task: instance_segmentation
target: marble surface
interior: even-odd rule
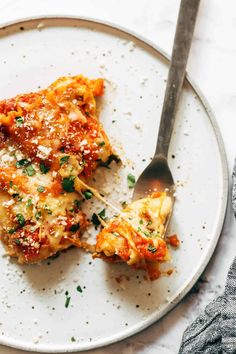
[[[236,105],[235,65],[236,61],[236,4],[234,0],[223,2],[219,0],[208,0],[201,3],[195,34],[188,65],[188,72],[203,92],[212,107],[221,130],[225,144],[230,174],[232,170],[236,148],[236,141],[235,137],[236,123],[235,115]],[[179,3],[177,0],[98,0],[70,0],[66,2],[61,0],[0,0],[0,24],[15,19],[33,15],[56,14],[79,15],[87,16],[109,21],[133,30],[156,43],[170,54],[173,39]],[[235,255],[235,239],[236,227],[229,200],[229,205],[224,226],[220,240],[216,250],[202,277],[194,288],[174,310],[157,323],[139,334],[122,342],[100,349],[91,351],[90,354],[177,354],[183,331],[204,308],[206,304],[223,291],[228,268]],[[23,351],[0,346],[0,354],[19,354]]]

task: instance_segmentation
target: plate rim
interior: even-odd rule
[[[221,164],[222,174],[222,198],[220,202],[220,212],[212,246],[205,255],[205,258],[198,270],[191,279],[191,281],[184,285],[182,289],[173,301],[171,302],[155,316],[150,318],[132,329],[123,331],[119,334],[113,335],[105,339],[99,340],[89,344],[78,343],[78,345],[68,343],[70,347],[56,346],[50,349],[44,344],[40,346],[40,344],[30,345],[18,340],[12,340],[0,338],[0,344],[18,349],[38,352],[53,353],[78,352],[104,347],[121,341],[139,333],[153,324],[163,317],[173,309],[184,298],[194,285],[205,269],[210,261],[220,238],[225,219],[229,194],[229,175],[227,159],[224,143],[218,123],[212,110],[207,100],[198,86],[186,71],[185,81],[189,84],[198,97],[206,112],[216,138],[219,151],[219,156]],[[120,32],[142,42],[157,53],[165,62],[170,63],[170,57],[165,51],[152,41],[146,38],[142,35],[133,30],[128,29],[124,26],[108,21],[86,16],[79,16],[50,14],[50,15],[29,16],[5,22],[0,24],[0,32],[10,27],[36,21],[52,20],[64,20],[81,21],[97,25],[101,25]]]

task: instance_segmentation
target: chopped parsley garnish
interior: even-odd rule
[[[129,175],[128,173],[127,179],[128,187],[130,188],[134,188],[136,181],[135,176],[130,173]]]
[[[150,219],[147,224],[147,226],[151,225],[152,223],[152,221]]]
[[[109,168],[107,169],[111,168],[109,166],[112,161],[116,161],[114,162],[119,163],[121,161],[119,157],[117,155],[111,154],[108,158],[106,162],[100,161],[99,164],[101,167]]]
[[[66,163],[67,163],[70,157],[71,156],[63,156],[60,160],[60,166],[61,166]]]
[[[12,189],[13,186],[13,181],[10,181],[9,184]]]
[[[113,235],[117,237],[119,237],[121,235],[117,232],[112,232]]]
[[[78,292],[82,293],[83,291],[80,285],[78,285],[76,289]]]
[[[76,340],[73,335],[71,338],[71,342],[75,342]]]
[[[29,165],[27,165],[23,171],[25,173],[29,176],[33,176],[36,172],[34,168],[30,163]]]
[[[72,225],[69,230],[72,232],[74,232],[78,231],[80,227],[80,223],[79,223]]]
[[[14,198],[18,200],[18,201],[22,201],[23,198],[19,196],[21,195],[18,193],[13,193],[12,196]]]
[[[95,226],[95,228],[100,225],[100,221],[97,214],[95,213],[93,213],[91,220],[92,222]]]
[[[52,214],[52,210],[47,206],[49,205],[44,205],[44,209],[48,214]]]
[[[14,228],[9,230],[8,231],[9,234],[12,234],[18,229]]]
[[[20,239],[17,238],[13,239],[13,240],[16,245],[20,245],[21,243]]]
[[[37,219],[38,221],[41,217],[41,212],[39,211],[38,210],[35,214],[36,221]]]
[[[105,145],[105,142],[103,141],[101,142],[99,142],[98,145],[99,146],[101,147]]]
[[[150,237],[151,237],[151,234],[150,233],[143,230],[139,227],[138,226],[137,231],[143,233],[145,236]]]
[[[87,190],[83,192],[85,199],[87,199],[87,200],[92,198],[93,194],[90,190]]]
[[[24,118],[20,116],[16,116],[18,117],[15,117],[16,125],[18,127],[22,125],[24,121]]]
[[[148,251],[153,252],[151,253],[155,253],[157,251],[156,247],[155,247],[151,244],[149,244],[148,247]]]
[[[30,199],[32,198],[28,199],[26,203],[26,207],[30,207],[32,204],[32,199]]]
[[[23,215],[19,213],[20,214],[16,214],[16,217],[17,221],[22,228],[25,224],[25,219]]]
[[[88,111],[85,111],[86,116],[88,116],[89,118],[90,115]]]
[[[37,191],[41,193],[43,193],[45,191],[45,187],[40,185],[39,187],[38,185]]]
[[[44,163],[40,162],[40,165],[39,165],[41,173],[44,174],[46,174],[50,169],[50,167],[46,166]]]
[[[63,178],[62,182],[62,186],[65,191],[70,192],[68,193],[74,192],[74,182],[75,176],[71,176],[73,175],[70,176],[65,178]]]
[[[96,229],[97,229],[97,227],[101,224],[100,219],[105,220],[106,220],[106,216],[105,215],[106,211],[105,208],[98,213],[99,214],[93,213],[91,220],[93,224],[94,224]]]
[[[18,160],[16,163],[16,167],[19,168],[23,167],[29,164],[30,162],[26,159],[20,159],[22,160]]]
[[[105,208],[100,212],[99,211],[98,216],[103,220],[107,219],[106,218],[105,213],[106,215],[106,209]]]
[[[65,307],[68,308],[71,298],[72,297],[67,296],[66,298]]]
[[[143,219],[140,219],[139,224],[142,225],[143,223]]]
[[[75,207],[78,209],[80,208],[82,201],[83,200],[74,200],[74,202],[73,202]]]

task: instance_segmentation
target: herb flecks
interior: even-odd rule
[[[26,203],[26,206],[27,208],[31,206],[33,203],[31,198],[29,198]]]
[[[44,206],[44,210],[48,213],[47,214],[51,215],[52,213],[52,211],[46,203]]]
[[[31,162],[29,160],[25,159],[20,159],[22,160],[18,160],[16,163],[16,167],[19,168],[23,167],[29,164]]]
[[[9,229],[8,232],[9,234],[13,234],[17,229],[15,228],[11,228],[13,229]]]
[[[21,244],[21,240],[17,238],[13,239],[13,240],[16,245],[20,245]]]
[[[25,225],[25,220],[24,216],[20,213],[18,214],[16,214],[16,219],[19,225],[22,227]]]
[[[151,244],[149,244],[148,247],[148,251],[153,252],[151,253],[156,253],[157,250],[156,247]]]
[[[41,218],[42,215],[40,211],[38,211],[35,213],[35,217],[37,221]]]
[[[21,197],[19,193],[13,193],[12,196],[13,198],[21,202],[23,198]]]
[[[51,168],[47,166],[42,162],[40,162],[40,165],[39,165],[41,173],[44,174],[46,174],[50,169]]]
[[[134,188],[136,181],[135,176],[133,174],[129,173],[127,177],[127,181],[129,189],[130,188]]]
[[[107,219],[105,213],[106,215],[106,209],[105,208],[101,210],[102,211],[98,213],[98,215],[101,219],[105,221]]]
[[[105,208],[101,210],[98,214],[94,213],[93,214],[91,220],[93,224],[94,224],[96,229],[97,229],[97,228],[101,223],[100,219],[104,220],[105,221],[107,219],[105,213],[106,215],[106,210]]]
[[[43,193],[45,191],[45,187],[40,185],[40,186],[37,187],[37,191],[40,193]]]
[[[82,293],[83,291],[80,285],[78,285],[76,289],[79,293]]]
[[[65,306],[67,309],[70,303],[71,297],[67,297],[66,299]]]
[[[65,191],[70,193],[73,192],[74,192],[74,184],[75,176],[71,176],[73,175],[70,176],[65,178],[63,178],[62,182],[62,186]]]
[[[19,127],[24,123],[24,118],[20,116],[16,116],[18,117],[15,117],[16,126]]]
[[[79,223],[72,225],[69,230],[72,232],[75,232],[79,230],[80,228],[80,223]]]
[[[60,166],[61,166],[69,161],[70,156],[63,156],[60,160]]]
[[[65,294],[66,295],[65,308],[68,308],[70,303],[71,297],[69,295],[68,291],[66,291]]]
[[[75,208],[80,209],[82,201],[83,200],[76,200],[78,199],[74,200],[74,202],[73,203]]]
[[[33,164],[28,164],[30,165],[27,165],[23,171],[23,173],[28,174],[26,175],[31,176],[35,175],[36,172],[33,166],[31,165]]]
[[[88,190],[85,190],[83,193],[83,194],[85,198],[86,200],[87,198],[87,200],[92,198],[93,194],[92,191]]]
[[[99,219],[97,214],[95,213],[93,213],[91,220],[93,224],[94,224],[96,229],[97,229],[97,228],[101,223]]]
[[[98,143],[98,146],[102,147],[106,144],[104,143],[106,142],[102,141]]]

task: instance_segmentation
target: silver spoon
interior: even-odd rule
[[[176,114],[176,110],[180,96],[183,84],[188,56],[192,40],[194,28],[200,0],[181,0],[175,36],[171,59],[163,107],[161,117],[155,154],[151,162],[142,173],[138,179],[135,187],[132,200],[136,200],[145,197],[153,191],[162,191],[167,190],[174,205],[174,199],[175,183],[168,165],[167,156],[168,158],[168,150],[174,124]],[[166,229],[168,224],[171,214],[166,223]]]

